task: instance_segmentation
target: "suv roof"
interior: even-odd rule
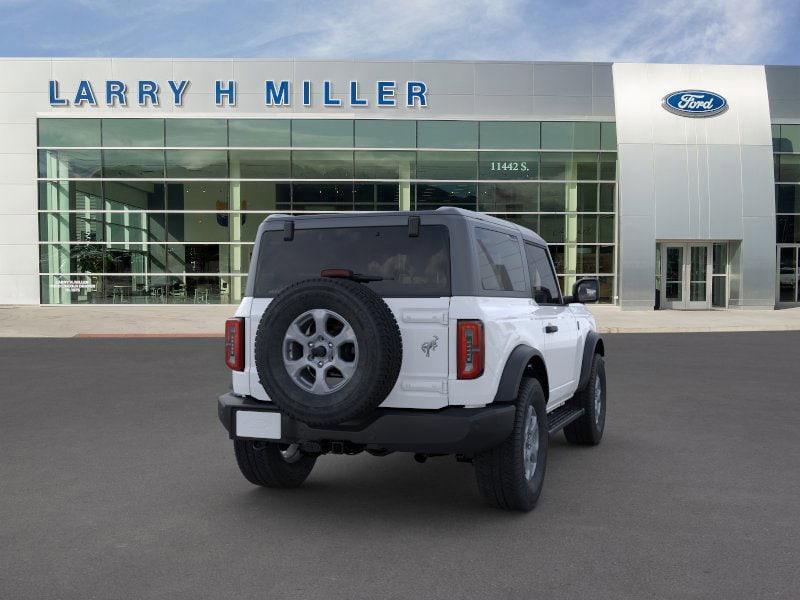
[[[501,227],[516,230],[525,239],[544,246],[548,245],[538,234],[531,230],[515,223],[486,214],[455,207],[446,206],[433,210],[411,211],[389,211],[354,213],[328,213],[309,215],[272,214],[264,222],[285,221],[314,222],[334,219],[339,220],[345,219],[349,221],[394,220],[398,217],[423,216],[447,216],[464,218],[468,220],[479,221]],[[364,225],[373,224],[364,222]],[[354,222],[352,226],[358,226]]]

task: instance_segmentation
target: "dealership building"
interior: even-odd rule
[[[0,59],[0,304],[171,304],[237,303],[243,293],[257,226],[269,214],[433,209],[450,205],[488,213],[536,230],[549,244],[563,288],[585,275],[599,278],[602,301],[630,309],[772,309],[800,302],[800,67],[599,63],[426,61],[118,59]]]

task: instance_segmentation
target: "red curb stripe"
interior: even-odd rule
[[[223,338],[225,333],[166,333],[162,334],[150,333],[80,333],[72,337],[77,338],[164,338]]]

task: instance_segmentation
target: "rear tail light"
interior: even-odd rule
[[[484,370],[484,360],[485,348],[483,323],[479,320],[459,320],[457,327],[457,379],[474,379],[482,375]]]
[[[235,371],[244,371],[244,318],[231,318],[226,321],[225,328],[225,363],[228,368]]]

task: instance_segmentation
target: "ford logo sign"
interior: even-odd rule
[[[727,110],[728,106],[727,100],[720,95],[712,92],[700,90],[684,90],[671,93],[663,98],[662,104],[665,109],[675,114],[690,117],[707,117],[719,114]]]

